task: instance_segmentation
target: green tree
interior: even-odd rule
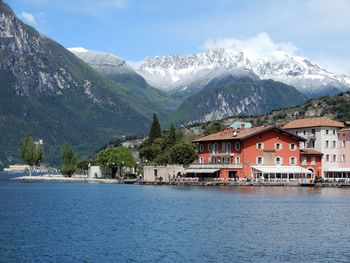
[[[28,133],[22,138],[21,143],[21,157],[25,163],[29,165],[29,176],[33,175],[32,174],[33,166],[38,165],[42,160],[43,156],[43,152],[41,148],[38,144],[35,144],[32,136]]]
[[[77,168],[77,156],[74,150],[71,145],[70,145],[66,143],[62,146],[61,151],[61,158],[62,164],[61,173],[65,176],[70,177],[76,172]]]
[[[176,142],[176,134],[174,125],[172,124],[170,127],[170,129],[167,136],[166,141],[166,147],[173,146]]]
[[[89,169],[89,164],[90,164],[94,161],[90,160],[83,160],[79,162],[78,161],[77,168],[78,168],[82,171],[83,171],[84,174],[86,174],[88,169]]]
[[[131,150],[125,147],[121,146],[118,147],[105,149],[100,152],[97,157],[97,161],[101,164],[111,168],[112,170],[112,174],[115,175],[117,170],[118,168],[121,176],[121,172],[124,166],[125,167],[135,167],[136,163]]]
[[[181,144],[177,144],[171,148],[170,153],[170,160],[172,163],[181,164],[187,165],[192,163],[194,161],[196,157],[195,148],[193,144],[189,143],[179,143]]]
[[[152,144],[154,140],[161,137],[161,129],[156,113],[153,114],[153,119],[151,127],[149,134],[149,136],[148,140],[149,144]]]
[[[223,130],[227,127],[220,122],[214,122],[207,124],[204,128],[204,135],[209,135]]]

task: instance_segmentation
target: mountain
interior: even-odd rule
[[[152,101],[153,104],[159,105],[168,110],[173,110],[178,107],[180,102],[178,100],[174,100],[168,93],[152,87],[147,83],[143,77],[136,73],[134,69],[126,63],[123,59],[112,54],[102,52],[92,51],[87,50],[83,48],[69,48],[68,50],[74,54],[97,71],[102,74],[106,76],[115,82],[119,84],[126,85],[129,87],[133,86],[138,94],[134,94],[137,96],[141,95],[145,98]]]
[[[296,56],[292,56],[283,51],[275,52],[271,58],[267,59],[249,59],[248,55],[241,51],[216,47],[197,54],[180,56],[176,55],[164,56],[147,57],[136,71],[151,85],[162,90],[165,90],[171,93],[180,93],[184,92],[190,95],[201,89],[212,80],[228,73],[240,71],[253,73],[262,79],[270,79],[294,86],[302,93],[308,97],[314,97],[324,95],[330,95],[338,93],[342,91],[350,90],[350,77],[332,73],[312,63],[304,58]]]
[[[344,92],[334,96],[325,96],[312,99],[300,105],[292,107],[275,110],[263,115],[257,116],[249,120],[256,125],[269,125],[274,124],[281,125],[288,122],[293,120],[302,118],[321,117],[325,117],[337,120],[343,122],[350,121],[350,92]]]
[[[237,116],[242,115],[257,115],[265,113],[275,109],[296,105],[305,102],[305,96],[303,95],[293,87],[282,83],[270,80],[262,80],[250,81],[245,80],[237,81],[236,76],[228,76],[210,81],[202,90],[188,98],[173,115],[176,123],[184,121],[188,123],[199,122],[204,122],[222,119],[222,118],[233,115]]]
[[[271,111],[265,114],[247,117],[234,115],[217,121],[225,127],[230,125],[236,121],[240,121],[251,122],[254,127],[265,125],[274,125],[281,126],[291,121],[296,119],[316,117],[325,117],[329,118],[350,124],[350,92],[344,92],[334,96],[325,96],[311,99],[302,104],[286,108]],[[181,132],[190,138],[196,138],[203,136],[204,128],[212,123],[207,122],[205,123],[201,123],[189,125],[181,128]]]
[[[59,147],[65,142],[71,143],[84,157],[92,152],[106,141],[116,136],[133,133],[133,134],[145,132],[148,128],[153,112],[157,112],[161,118],[166,116],[167,112],[162,106],[140,93],[136,85],[129,85],[115,82],[99,73],[56,42],[40,34],[33,28],[25,24],[16,17],[10,7],[0,0],[0,145],[0,166],[19,159],[19,141],[25,132],[30,131],[35,138],[43,139],[45,144],[44,152],[46,157],[45,161],[51,164],[57,164],[59,157]]]

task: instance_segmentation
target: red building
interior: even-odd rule
[[[260,127],[235,129],[229,128],[220,132],[192,141],[198,145],[198,159],[189,168],[186,172],[186,176],[197,177],[204,177],[208,178],[213,177],[218,177],[225,180],[230,178],[232,179],[257,178],[269,180],[274,179],[283,179],[290,180],[308,176],[312,177],[312,171],[305,169],[307,165],[302,167],[300,163],[301,155],[299,146],[301,141],[305,141],[305,139],[294,134],[274,126],[264,126]],[[311,167],[317,170],[316,164]]]
[[[300,152],[301,152],[301,156],[300,165],[305,168],[309,170],[313,173],[314,177],[322,177],[322,161],[323,153],[317,151],[312,149],[301,149]]]

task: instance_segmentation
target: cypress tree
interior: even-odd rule
[[[175,144],[176,140],[175,128],[173,124],[172,124],[170,128],[169,133],[167,139],[167,144],[172,146],[173,145]]]
[[[158,120],[156,113],[153,114],[153,119],[151,127],[149,134],[149,143],[153,143],[154,140],[161,137],[161,128],[159,123]]]

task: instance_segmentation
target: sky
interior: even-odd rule
[[[128,61],[139,61],[148,56],[176,54],[181,55],[201,52],[214,45],[234,45],[247,48],[258,55],[275,50],[283,50],[291,54],[305,57],[331,71],[350,75],[350,18],[348,14],[350,9],[350,0],[196,0],[3,0],[12,7],[18,17],[35,28],[42,33],[66,47],[83,47],[87,49],[111,53],[121,57]]]

